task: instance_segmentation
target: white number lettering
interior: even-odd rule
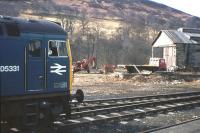
[[[13,71],[16,71],[16,66],[13,66]]]
[[[11,66],[9,66],[9,71],[12,72],[13,71],[13,67]]]
[[[5,66],[4,69],[5,72],[8,72],[9,71],[8,66]]]
[[[0,66],[0,72],[19,72],[20,68],[19,66]]]
[[[15,66],[17,67],[16,71],[19,71],[19,66]]]
[[[4,67],[2,66],[0,66],[0,72],[3,72],[4,71]]]

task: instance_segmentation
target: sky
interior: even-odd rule
[[[153,1],[164,4],[165,5],[169,6],[182,11],[195,16],[200,17],[200,0],[150,0]]]

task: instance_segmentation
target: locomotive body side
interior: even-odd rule
[[[0,18],[0,31],[3,31],[0,35],[0,77],[1,99],[1,116],[6,121],[12,122],[19,119],[26,125],[37,125],[40,120],[46,119],[53,115],[57,115],[63,112],[70,114],[70,107],[69,103],[70,97],[70,59],[69,57],[66,43],[67,39],[67,34],[60,26],[54,23],[46,21],[25,20],[17,18],[10,18]]]

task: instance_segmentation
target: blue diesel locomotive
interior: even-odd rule
[[[21,122],[26,125],[37,125],[41,121],[48,120],[61,113],[66,113],[68,117],[70,113],[70,106],[69,101],[71,97],[70,93],[71,89],[72,76],[71,69],[71,53],[69,44],[67,40],[67,34],[58,24],[43,20],[27,20],[14,17],[6,17],[0,16],[0,78],[1,100],[1,121],[7,121],[12,124],[15,121]],[[75,96],[80,100],[83,100],[83,96],[82,91],[79,90]]]

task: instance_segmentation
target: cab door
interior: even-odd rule
[[[38,38],[30,40],[28,46],[26,48],[26,62],[27,60],[26,67],[26,87],[28,92],[39,91],[43,91],[45,87],[45,52],[43,44],[42,46],[43,40],[41,39],[36,39]]]
[[[67,89],[69,86],[69,78],[68,80],[69,74],[69,60],[67,52],[66,41],[63,39],[55,39],[53,40],[48,40],[47,61],[47,81],[48,91],[55,92],[63,91],[67,91]]]

